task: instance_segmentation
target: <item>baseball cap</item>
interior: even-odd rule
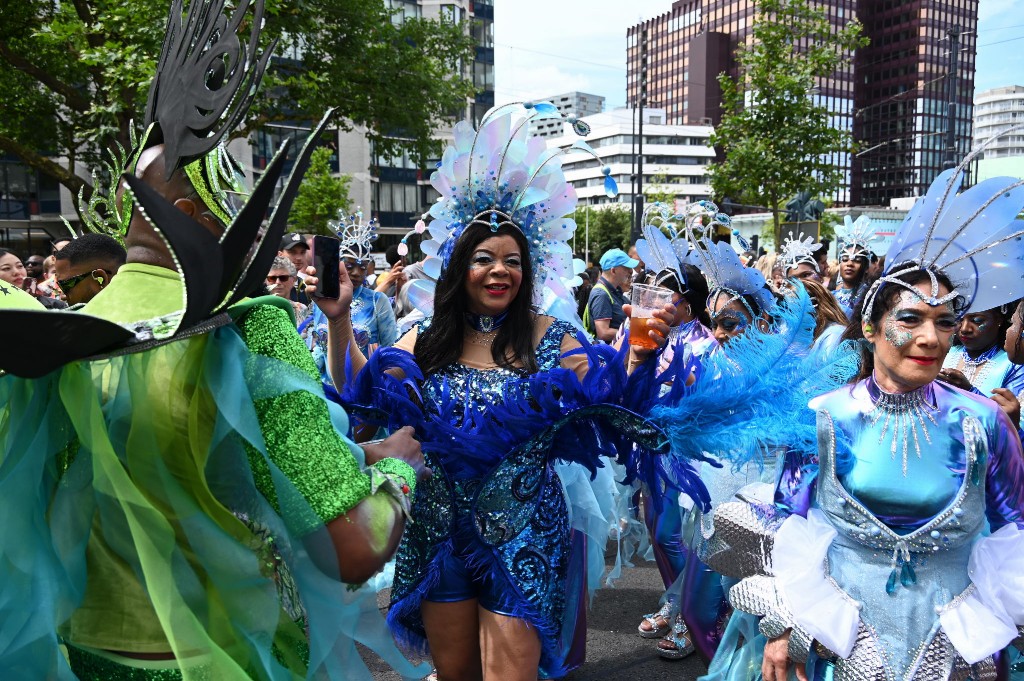
[[[301,246],[308,249],[308,245],[302,235],[297,233],[291,233],[289,234],[285,234],[281,241],[280,250],[286,251],[297,246]]]
[[[622,250],[617,248],[608,250],[601,256],[599,264],[602,271],[607,271],[617,266],[624,266],[632,269],[639,265],[639,261],[630,257]]]

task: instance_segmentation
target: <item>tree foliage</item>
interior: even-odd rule
[[[836,127],[827,108],[815,102],[814,90],[851,59],[853,51],[868,44],[856,19],[834,27],[823,10],[809,5],[808,0],[762,0],[758,4],[761,15],[753,27],[752,43],[738,49],[740,76],[736,81],[723,73],[718,77],[723,93],[723,118],[711,137],[711,143],[722,151],[725,159],[711,168],[710,180],[716,198],[728,197],[735,203],[764,206],[773,212],[775,244],[782,244],[780,206],[803,189],[813,196],[827,196],[836,190],[844,180],[842,169],[829,160],[830,156],[851,151],[851,132]]]
[[[349,197],[350,176],[344,175],[335,178],[331,172],[330,159],[333,151],[326,147],[320,147],[313,152],[309,168],[303,178],[289,216],[290,230],[306,234],[335,235],[327,224],[329,220],[337,220],[340,212],[345,215],[350,211],[352,202]]]
[[[626,205],[616,203],[608,206],[596,207],[578,207],[573,218],[577,222],[576,241],[576,251],[583,254],[587,230],[586,226],[589,220],[589,249],[591,262],[596,263],[604,252],[613,248],[628,249],[631,226],[630,211]]]
[[[391,157],[407,150],[420,160],[437,153],[431,134],[436,124],[464,111],[472,86],[462,71],[473,54],[473,43],[466,25],[414,19],[401,20],[380,0],[267,0],[262,44],[278,41],[274,59],[250,115],[238,135],[244,135],[264,124],[275,122],[303,123],[317,121],[329,106],[337,107],[340,125],[366,124],[380,154]],[[18,0],[0,3],[0,86],[5,94],[4,115],[0,117],[0,153],[12,154],[39,171],[53,177],[74,192],[87,183],[75,173],[83,165],[95,168],[104,150],[114,142],[127,146],[133,119],[140,126],[148,90],[164,36],[169,0]]]

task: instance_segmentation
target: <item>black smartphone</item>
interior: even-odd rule
[[[340,296],[339,274],[340,260],[340,241],[332,237],[316,235],[313,239],[313,262],[319,282],[316,295],[323,298],[336,299]]]

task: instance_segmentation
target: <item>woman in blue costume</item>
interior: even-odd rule
[[[368,357],[378,348],[391,346],[398,340],[399,336],[395,314],[388,296],[364,285],[367,264],[371,256],[372,245],[376,238],[376,219],[362,223],[363,212],[359,211],[344,219],[327,223],[341,239],[342,266],[346,267],[354,289],[351,313],[355,341],[361,353]],[[309,316],[299,328],[305,337],[324,382],[330,386],[331,380],[327,367],[328,320],[318,305],[314,304]]]
[[[416,326],[390,350],[382,349],[368,362],[354,346],[344,293],[341,304],[323,308],[348,355],[331,358],[332,374],[345,388],[343,397],[369,398],[389,415],[400,411],[416,424],[434,477],[419,487],[413,503],[413,533],[405,536],[398,555],[389,621],[400,644],[431,655],[440,679],[536,679],[538,672],[556,677],[581,664],[586,573],[581,535],[576,532],[554,458],[576,461],[594,467],[600,454],[628,454],[635,439],[641,452],[651,450],[653,431],[634,415],[604,409],[631,396],[651,401],[655,364],[640,354],[580,347],[575,325],[534,312],[548,299],[570,300],[571,254],[565,242],[576,226],[563,216],[572,211],[576,198],[552,152],[528,134],[530,118],[558,116],[552,105],[538,104],[524,117],[514,104],[489,111],[477,132],[463,122],[431,181],[443,198],[433,206],[425,270],[438,278],[432,319]],[[663,346],[674,308],[659,311],[652,338]]]
[[[954,345],[947,356],[940,374],[941,379],[957,387],[989,397],[1001,405],[1015,423],[1019,426],[1019,401],[1024,395],[1024,366],[1012,363],[1003,346],[1011,321],[1010,317],[1016,306],[1016,302],[990,310],[970,313],[961,320]]]
[[[1024,205],[1024,182],[998,177],[956,196],[964,165],[941,175],[904,221],[890,250],[886,272],[868,291],[850,331],[865,340],[864,366],[858,380],[811,402],[819,423],[817,452],[802,459],[788,458],[776,493],[776,508],[792,515],[766,532],[769,561],[729,592],[735,608],[760,617],[759,632],[768,638],[762,661],[741,649],[728,678],[779,681],[786,678],[881,679],[926,679],[995,678],[1000,650],[1015,640],[1024,621],[1024,592],[1019,585],[1024,573],[1024,461],[1016,431],[995,402],[935,381],[965,308],[991,309],[1020,294],[1019,282],[1002,264],[1024,256],[1014,218]]]
[[[835,282],[830,282],[834,297],[847,315],[850,318],[868,287],[868,272],[870,264],[875,257],[870,244],[878,239],[870,225],[870,219],[863,215],[854,222],[850,216],[845,217],[845,230],[839,229],[841,252],[840,256],[839,273]]]
[[[671,326],[668,343],[660,359],[666,369],[676,353],[689,353],[696,362],[717,348],[718,344],[708,327],[711,323],[706,307],[709,286],[698,268],[680,260],[676,247],[687,249],[686,241],[678,241],[677,226],[683,216],[673,216],[663,204],[655,203],[645,211],[643,237],[636,244],[637,253],[651,274],[649,284],[671,288],[677,312]],[[684,520],[689,516],[686,506],[680,506],[680,493],[676,490],[654,493],[645,487],[642,491],[643,520],[649,534],[650,545],[666,590],[682,575],[689,551],[683,536]],[[679,614],[678,599],[672,594],[658,611],[644,616],[638,627],[639,636],[645,638],[673,637],[673,625]],[[680,649],[673,643],[665,649],[659,648],[659,653],[670,659],[678,659],[692,652],[692,647]],[[624,343],[629,326],[628,319],[623,325],[615,341],[616,347]]]

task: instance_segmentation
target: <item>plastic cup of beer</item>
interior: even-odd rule
[[[655,313],[671,303],[673,292],[667,288],[656,286],[640,284],[633,284],[631,291],[632,310],[629,325],[630,336],[629,343],[634,346],[649,349],[656,349],[658,346],[650,336],[650,324]]]

